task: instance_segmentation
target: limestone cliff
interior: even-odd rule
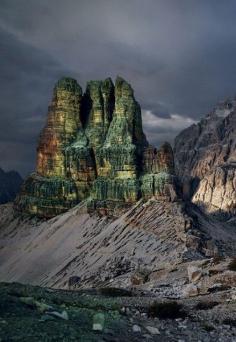
[[[217,106],[207,117],[203,119],[197,124],[186,129],[176,137],[174,150],[175,158],[176,170],[183,183],[183,188],[184,196],[188,198],[192,198],[193,202],[199,204],[209,212],[216,213],[223,212],[231,214],[236,214],[236,102],[233,100],[229,100]]]
[[[135,98],[132,87],[121,76],[117,78],[114,86],[110,78],[103,81],[88,81],[85,94],[75,79],[67,78],[60,79],[54,89],[52,103],[49,107],[47,123],[40,136],[37,152],[37,165],[36,172],[29,177],[24,184],[15,204],[15,208],[19,211],[46,217],[51,217],[67,210],[84,199],[88,199],[88,206],[91,210],[98,209],[103,212],[126,206],[135,202],[142,197],[146,199],[153,197],[159,197],[171,199],[175,199],[174,180],[174,165],[172,149],[168,143],[164,144],[159,151],[148,144],[142,128],[141,108]]]

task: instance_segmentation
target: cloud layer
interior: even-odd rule
[[[118,74],[127,79],[135,90],[136,97],[142,106],[144,127],[148,138],[154,143],[158,144],[165,140],[173,141],[173,137],[183,128],[205,115],[218,100],[236,93],[236,48],[235,44],[236,32],[235,18],[236,4],[234,0],[228,0],[227,4],[221,0],[192,0],[118,0],[49,0],[10,0],[2,0],[0,6],[0,30],[1,52],[0,74],[1,78],[0,89],[1,93],[0,108],[0,165],[6,169],[15,168],[25,174],[33,169],[36,143],[39,132],[45,120],[48,102],[50,98],[53,85],[59,77],[66,75],[75,77],[84,88],[88,79],[102,79],[110,76],[114,78]]]

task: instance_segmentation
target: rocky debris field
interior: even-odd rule
[[[182,342],[195,341],[199,342],[216,341],[228,342],[236,341],[236,297],[232,298],[232,294],[226,291],[220,291],[203,296],[175,301],[167,299],[163,300],[148,296],[141,296],[137,292],[111,288],[105,288],[77,291],[56,290],[48,288],[37,287],[15,283],[0,283],[0,342],[11,341],[80,341],[84,342],[101,341],[123,341],[175,341]]]
[[[201,269],[199,284],[195,284],[193,289],[204,293],[207,288],[217,283],[235,283],[235,276],[227,268],[230,258],[236,254],[236,244],[234,228],[208,219],[197,210],[187,215],[182,203],[170,203],[151,200],[144,203],[140,202],[118,217],[111,218],[88,213],[85,206],[81,204],[68,212],[48,221],[38,221],[34,219],[27,219],[13,218],[13,210],[11,204],[0,206],[0,271],[1,281],[26,283],[48,287],[68,289],[70,283],[78,289],[92,287],[105,286],[126,288],[136,286],[142,289],[173,297],[181,297],[189,284],[188,275],[188,266],[194,266]],[[220,265],[216,265],[213,261],[217,255],[221,255]]]

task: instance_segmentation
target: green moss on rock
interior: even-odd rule
[[[49,107],[47,123],[40,136],[37,152],[37,164],[36,173],[31,175],[24,183],[22,190],[15,203],[15,207],[18,211],[48,218],[56,215],[67,210],[86,198],[90,198],[89,203],[90,208],[102,210],[119,208],[134,203],[142,197],[146,199],[152,197],[173,198],[174,188],[174,161],[171,146],[166,142],[159,150],[149,145],[143,132],[140,106],[135,99],[132,87],[122,77],[117,77],[114,87],[110,77],[103,81],[92,81],[88,82],[84,96],[76,80],[69,78],[63,78],[58,81],[54,89],[52,102]]]

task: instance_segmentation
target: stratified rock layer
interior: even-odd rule
[[[41,134],[37,151],[37,171],[41,176],[50,177],[66,177],[65,158],[64,147],[69,144],[76,138],[78,129],[82,127],[80,120],[80,109],[82,94],[82,90],[75,80],[67,78],[59,80],[54,89],[52,102],[48,109],[48,116],[47,123]]]
[[[183,183],[183,191],[185,197],[190,198],[209,212],[221,213],[236,214],[236,109],[236,105],[235,101],[227,101],[216,108],[213,112],[197,124],[186,129],[176,138],[174,151],[176,168],[177,172]]]
[[[75,80],[68,78],[61,79],[55,86],[52,103],[49,107],[47,123],[40,136],[38,149],[36,173],[32,174],[25,182],[15,204],[16,210],[44,217],[51,217],[67,210],[84,199],[88,198],[88,205],[91,210],[97,209],[104,212],[129,205],[141,198],[161,197],[171,199],[175,199],[174,182],[174,164],[171,146],[166,143],[159,150],[149,145],[143,132],[142,126],[141,109],[134,97],[133,88],[123,79],[117,76],[115,87],[110,78],[103,81],[89,81],[83,96],[81,88]]]

